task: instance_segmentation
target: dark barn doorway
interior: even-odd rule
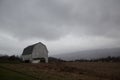
[[[45,63],[45,58],[40,58],[40,62]]]
[[[26,60],[23,62],[28,63],[30,62],[30,60]]]

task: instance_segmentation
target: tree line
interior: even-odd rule
[[[52,57],[47,58],[49,59],[49,62],[120,62],[120,56],[116,57],[109,56],[104,58],[88,59],[79,59],[68,61],[63,60],[58,58]],[[0,55],[0,63],[21,63],[22,61],[21,57],[19,56],[12,55],[10,56],[6,55],[2,55],[1,57]]]
[[[74,61],[76,62],[120,62],[120,56],[116,57],[109,56],[107,57],[102,58],[90,59],[78,59]]]

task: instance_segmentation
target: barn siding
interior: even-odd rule
[[[22,55],[22,57],[23,61],[28,60],[32,61],[30,60],[32,60],[32,55],[30,54],[28,55]]]
[[[32,54],[32,58],[45,58],[46,62],[48,62],[48,58],[47,60],[48,56],[48,52],[46,48],[46,47],[41,44],[38,44],[34,46]]]

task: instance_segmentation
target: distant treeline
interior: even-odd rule
[[[49,57],[49,62],[120,62],[120,56],[118,57],[114,57],[108,56],[108,57],[96,59],[88,59],[90,60],[86,59],[79,59],[75,60],[67,61],[53,57]],[[0,63],[21,63],[22,61],[22,60],[19,56],[11,55],[13,56],[3,55],[1,56],[0,57]]]
[[[0,63],[19,63],[23,62],[21,58],[20,57],[20,56],[11,55],[13,56],[4,55],[1,55],[0,58]],[[64,62],[64,60],[52,57],[47,58],[49,59],[49,62]]]
[[[72,60],[68,60],[68,61],[56,58],[52,57],[49,57],[49,62],[120,62],[120,56],[116,57],[113,57],[110,56],[103,58],[89,59],[80,59]]]
[[[74,61],[76,62],[120,62],[120,56],[118,57],[113,57],[109,56],[104,58],[90,59],[78,59]]]
[[[58,58],[52,57],[47,58],[49,59],[49,62],[66,62],[66,61]]]
[[[118,57],[113,57],[110,56],[103,58],[89,59],[79,59],[67,61],[60,59],[52,57],[49,57],[49,62],[120,62],[120,56]]]
[[[11,63],[16,62],[14,63],[18,62],[22,62],[21,58],[19,56],[11,55],[13,56],[3,55],[1,56],[0,57],[0,63],[6,63],[13,62]]]

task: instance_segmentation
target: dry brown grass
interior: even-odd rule
[[[99,62],[64,62],[60,63],[50,63],[46,64],[42,63],[38,64],[23,64],[25,63],[19,64],[1,64],[1,66],[11,69],[13,69],[14,70],[25,74],[34,76],[42,80],[49,80],[47,79],[52,80],[120,80],[120,63],[104,62],[105,63]]]

